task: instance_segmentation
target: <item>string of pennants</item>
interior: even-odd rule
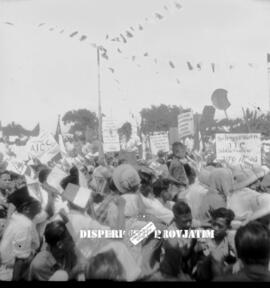
[[[141,58],[148,58],[150,62],[156,66],[161,62],[156,56],[152,56],[147,50],[140,55],[127,55],[125,52],[125,48],[130,40],[135,37],[137,32],[141,32],[145,30],[147,25],[151,23],[156,23],[160,21],[165,20],[167,15],[174,12],[176,10],[182,10],[182,5],[176,0],[171,3],[164,5],[161,11],[156,12],[139,23],[135,25],[132,25],[124,31],[116,35],[112,36],[106,33],[105,40],[106,45],[99,45],[89,41],[88,35],[82,34],[78,30],[70,32],[65,29],[58,29],[44,22],[38,24],[36,28],[48,28],[48,31],[53,32],[51,31],[57,32],[60,34],[68,33],[69,38],[74,38],[82,42],[86,43],[94,48],[99,48],[101,53],[101,57],[107,61],[106,69],[114,75],[114,80],[119,86],[120,84],[119,77],[116,76],[117,70],[109,61],[116,56],[120,56],[134,64],[139,68],[143,67],[137,62]],[[190,71],[202,71],[206,67],[210,65],[212,73],[216,73],[219,65],[218,63],[210,63],[204,64],[200,62],[185,61],[186,68]],[[171,59],[166,61],[168,66],[171,70],[176,72],[176,68],[179,67],[177,62]],[[257,67],[257,64],[252,63],[248,63],[247,66],[253,69]],[[237,66],[234,64],[228,64],[228,69],[232,70]],[[12,26],[16,26],[15,24],[9,21],[7,21],[2,23]],[[181,85],[179,77],[175,75],[176,84]],[[116,47],[111,48],[113,44]],[[159,75],[159,72],[155,73]],[[107,47],[110,46],[110,49]]]

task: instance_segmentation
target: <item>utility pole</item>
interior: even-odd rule
[[[99,137],[99,160],[104,159],[103,143],[102,134],[102,116],[101,99],[101,86],[100,69],[100,49],[98,45],[97,50],[97,59],[98,77],[98,111],[99,127],[98,131]]]

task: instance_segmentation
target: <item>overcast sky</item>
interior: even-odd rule
[[[232,105],[227,111],[230,117],[241,116],[241,107],[259,106],[266,111],[269,106],[269,91],[267,77],[266,55],[270,50],[270,0],[178,0],[183,8],[177,10],[175,0],[0,0],[0,119],[4,125],[12,121],[20,123],[30,130],[37,122],[41,123],[42,128],[54,131],[56,127],[57,115],[72,109],[86,108],[97,112],[97,71],[96,50],[92,43],[103,45],[108,51],[109,61],[101,57],[101,81],[102,107],[105,114],[113,117],[120,124],[128,119],[130,112],[138,113],[141,108],[162,103],[180,105],[201,113],[204,105],[211,104],[211,93],[218,88],[228,89],[228,97]],[[112,42],[111,38],[118,37],[121,32],[128,39],[127,43]],[[191,72],[187,65],[187,60],[195,67]],[[126,36],[127,29],[133,34],[132,39]],[[87,35],[87,40],[80,41],[81,35]],[[211,69],[211,63],[215,63],[215,73]],[[163,18],[159,20],[155,13],[159,13]],[[225,115],[221,110],[216,117]],[[75,30],[80,33],[70,37]],[[197,69],[197,64],[201,65],[201,70]],[[139,25],[144,29],[139,31]],[[173,62],[173,68],[168,62]]]

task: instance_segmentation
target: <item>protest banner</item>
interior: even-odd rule
[[[47,183],[61,193],[63,192],[63,190],[60,184],[61,182],[67,175],[63,170],[56,166],[55,166],[48,176],[47,181]]]
[[[169,150],[169,143],[168,132],[156,132],[151,135],[150,134],[150,138],[151,150],[152,154],[157,155],[157,153],[160,149],[161,150],[165,152],[168,152]]]
[[[60,148],[53,135],[48,132],[42,132],[38,137],[34,137],[30,139],[27,143],[27,149],[28,153],[31,158],[38,158],[42,163],[46,164],[51,160],[58,154],[60,153]]]
[[[194,125],[193,112],[191,111],[187,112],[185,112],[178,115],[178,131],[179,137],[180,139],[187,136],[191,136],[194,135]]]
[[[8,170],[20,175],[26,175],[24,174],[30,175],[31,171],[31,168],[27,166],[24,162],[14,158],[14,159],[8,161],[8,165],[7,170]]]
[[[258,133],[250,133],[246,134],[216,134],[216,156],[217,160],[222,160],[231,165],[241,165],[245,166],[256,165],[261,165],[261,135]]]
[[[113,120],[107,117],[105,118],[104,118],[102,123],[103,133],[103,148],[104,152],[115,152],[120,151],[120,144],[119,137],[116,126]]]

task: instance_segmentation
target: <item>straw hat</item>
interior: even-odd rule
[[[208,166],[205,168],[201,169],[200,174],[199,172],[198,178],[201,184],[207,185],[208,187],[209,183],[209,178],[211,173],[215,168],[216,170],[216,168],[212,166]]]
[[[270,194],[266,193],[261,193],[263,194],[258,195],[256,201],[257,199],[257,207],[256,211],[252,214],[251,213],[250,217],[249,217],[247,222],[255,220],[267,215],[270,214]]]
[[[136,187],[140,185],[141,180],[138,173],[135,169],[135,168],[128,164],[122,164],[115,169],[113,173],[113,179],[114,183],[117,188],[121,193],[125,193],[132,192]]]
[[[233,190],[239,190],[248,186],[255,182],[259,179],[265,176],[265,170],[262,168],[254,168],[252,169],[236,169],[232,171],[233,175],[235,181]]]

